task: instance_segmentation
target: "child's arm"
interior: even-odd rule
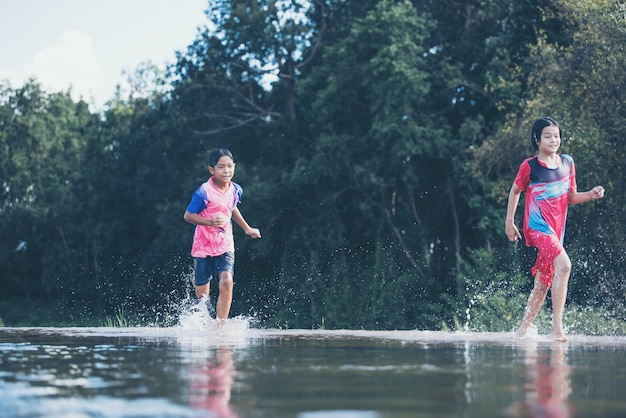
[[[228,222],[228,218],[218,213],[214,218],[208,218],[201,216],[198,214],[185,211],[184,220],[189,223],[196,225],[210,226],[218,228],[224,228],[227,222]]]
[[[521,189],[514,183],[511,188],[509,195],[507,208],[507,212],[505,222],[505,228],[506,234],[508,238],[511,242],[515,241],[521,238],[521,235],[515,223],[515,214],[518,204],[521,192]]]
[[[244,231],[248,235],[252,238],[261,238],[260,229],[250,227],[237,207],[234,207],[232,214],[232,218]]]
[[[592,189],[586,192],[571,192],[569,195],[569,204],[575,204],[584,203],[593,200],[600,199],[604,197],[604,188],[601,186],[597,186]]]

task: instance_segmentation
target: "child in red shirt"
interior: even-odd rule
[[[586,192],[577,192],[574,161],[568,154],[556,154],[561,144],[561,130],[559,125],[553,118],[546,117],[538,119],[534,124],[532,131],[532,145],[539,152],[536,156],[523,161],[510,191],[505,224],[506,234],[511,242],[518,240],[521,236],[514,219],[521,192],[526,191],[523,231],[527,246],[532,246],[538,249],[537,260],[531,271],[535,278],[534,287],[529,297],[522,322],[516,334],[517,337],[524,337],[535,319],[545,300],[548,291],[551,287],[553,311],[552,326],[552,336],[556,341],[567,342],[562,324],[562,318],[567,292],[567,288],[571,267],[571,262],[563,247],[563,242],[568,204],[576,204],[602,198],[604,194],[604,187],[597,186]]]

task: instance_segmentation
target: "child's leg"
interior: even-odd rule
[[[213,261],[211,257],[204,258],[194,258],[194,273],[193,284],[195,291],[196,296],[201,299],[208,296],[210,291],[210,281],[212,273],[212,269]]]
[[[571,270],[571,262],[567,254],[563,249],[554,261],[555,273],[552,286],[551,293],[553,311],[552,328],[552,335],[556,341],[567,342],[563,329],[562,322],[562,318],[567,295],[568,286],[568,282]]]
[[[541,281],[541,273],[537,273],[535,279],[533,288],[528,299],[526,309],[525,307],[524,316],[521,325],[516,333],[516,337],[524,337],[526,334],[530,326],[534,321],[544,302],[549,288],[546,284]]]
[[[219,289],[220,291],[216,307],[216,311],[218,319],[227,319],[229,314],[230,308],[232,303],[233,293],[233,284],[234,286],[233,278],[231,272],[224,271],[219,274]]]
[[[208,296],[210,291],[210,283],[204,284],[206,285],[196,286],[194,282],[194,284],[195,292],[197,297],[201,299]]]

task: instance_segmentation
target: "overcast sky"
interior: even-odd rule
[[[209,23],[204,13],[209,0],[3,0],[0,6],[0,80],[9,80],[13,88],[19,87],[30,77],[34,75],[47,91],[67,90],[71,84],[75,100],[82,96],[85,101],[95,104],[96,109],[101,108],[105,101],[113,97],[116,84],[124,81],[122,70],[133,71],[141,62],[150,61],[163,68],[166,62],[174,62],[176,50],[184,50],[195,38],[199,27]]]

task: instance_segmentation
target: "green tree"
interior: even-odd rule
[[[73,221],[80,217],[82,208],[76,198],[80,193],[79,187],[81,174],[80,168],[84,147],[83,133],[95,122],[85,102],[74,103],[68,93],[44,93],[36,81],[30,81],[18,89],[5,88],[2,92],[2,172],[2,182],[1,227],[3,231],[2,254],[5,289],[8,295],[54,298],[71,288],[80,280],[75,245],[81,241],[81,231]]]
[[[437,95],[432,86],[450,89],[455,81],[442,82],[449,75],[454,75],[454,68],[431,51],[427,16],[418,14],[409,2],[382,1],[361,19],[356,19],[346,38],[324,48],[314,68],[301,79],[298,90],[298,107],[301,111],[299,126],[307,137],[293,170],[285,173],[281,182],[288,185],[294,196],[295,223],[300,229],[284,234],[285,248],[296,248],[304,254],[317,250],[322,256],[321,263],[332,265],[331,255],[338,247],[360,252],[359,262],[373,268],[365,253],[375,250],[375,242],[382,242],[386,251],[397,252],[414,280],[434,284],[437,268],[441,266],[438,251],[431,252],[431,245],[439,245],[436,235],[448,233],[436,229],[446,222],[429,222],[444,212],[450,214],[447,195],[443,200],[437,193],[437,188],[446,189],[446,178],[437,178],[435,167],[455,148],[446,135],[447,123],[442,109],[433,108],[433,98]],[[349,282],[353,287],[361,278],[353,270]],[[325,277],[333,290],[331,275]],[[387,255],[391,263],[397,258]],[[318,237],[315,241],[305,237]]]

